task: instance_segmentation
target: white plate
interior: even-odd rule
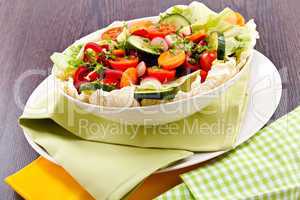
[[[257,51],[255,50],[251,64],[251,76],[249,84],[249,103],[241,130],[235,146],[238,146],[247,140],[266,124],[275,111],[279,103],[281,97],[282,89],[281,79],[279,73],[273,63],[265,56]],[[219,152],[197,153],[168,167],[158,171],[156,173],[164,172],[178,169],[190,166],[213,158],[226,152],[227,151],[217,151]],[[51,76],[49,76],[36,88],[28,100],[28,102],[33,101],[42,96],[54,87],[50,82],[53,82]],[[34,142],[25,132],[26,139],[35,151],[45,158],[55,163],[55,161],[46,151]],[[46,87],[48,91],[44,91]]]

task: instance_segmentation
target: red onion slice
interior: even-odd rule
[[[152,39],[150,44],[153,46],[157,46],[161,48],[163,51],[167,51],[169,47],[167,43],[163,38],[159,37],[156,37]]]
[[[138,77],[140,77],[144,75],[146,71],[146,65],[144,61],[142,61],[137,65],[137,69]]]

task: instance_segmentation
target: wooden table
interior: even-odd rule
[[[17,121],[23,109],[23,105],[36,86],[47,76],[51,67],[49,56],[55,51],[61,51],[75,40],[116,20],[125,19],[123,20],[155,15],[172,5],[179,4],[185,4],[191,1],[169,0],[79,0],[21,0],[7,1],[1,0],[0,5],[0,42],[1,46],[0,63],[0,89],[1,93],[0,102],[0,121],[0,200],[22,199],[2,182],[3,178],[25,166],[38,156],[27,143]],[[258,42],[256,48],[272,60],[281,74],[283,82],[283,95],[279,106],[272,119],[276,119],[295,108],[300,103],[300,82],[299,78],[300,66],[300,19],[299,14],[300,0],[253,0],[249,1],[241,0],[205,0],[204,2],[210,7],[218,11],[227,6],[239,11],[248,19],[255,18],[261,38]],[[177,180],[176,173],[164,175]],[[161,186],[164,190],[169,189]]]

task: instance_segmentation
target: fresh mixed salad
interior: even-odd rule
[[[244,17],[239,13],[227,8],[218,14],[198,2],[192,2],[189,6],[179,5],[170,8],[156,17],[128,22],[116,22],[104,29],[97,31],[73,44],[62,53],[55,53],[50,57],[54,64],[53,71],[54,75],[62,82],[65,92],[69,95],[82,101],[103,106],[123,107],[144,106],[170,102],[207,92],[227,81],[240,71],[249,57],[258,37],[253,19],[246,23]]]

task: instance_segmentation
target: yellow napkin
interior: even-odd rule
[[[81,187],[63,168],[59,166],[52,163],[45,159],[40,157],[24,168],[16,173],[6,178],[5,182],[9,185],[26,200],[78,200],[94,200],[94,198]]]
[[[41,157],[16,173],[6,178],[5,182],[9,185],[26,200],[92,200],[96,200],[87,192],[61,167]],[[182,182],[179,175],[199,167],[199,165],[193,166],[177,170],[152,175],[145,180],[140,186],[127,196],[128,200],[152,199]]]

